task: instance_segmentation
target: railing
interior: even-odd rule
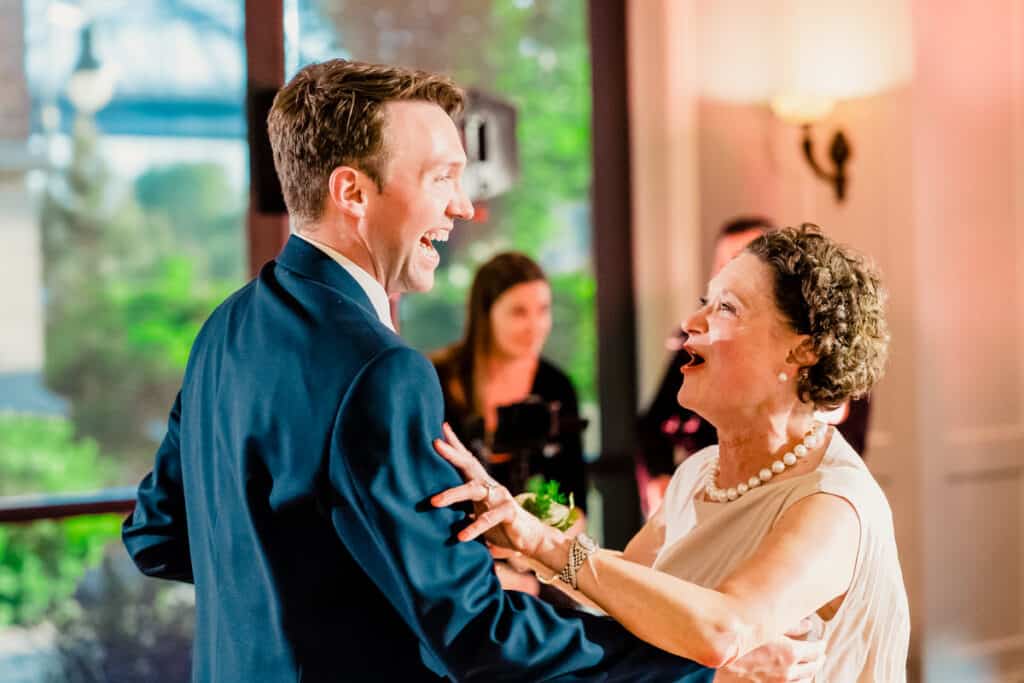
[[[136,487],[121,487],[86,493],[34,495],[0,497],[0,523],[25,523],[43,519],[53,519],[84,515],[115,513],[128,513],[134,510]]]

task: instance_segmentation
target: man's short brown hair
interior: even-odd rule
[[[277,93],[267,120],[275,165],[289,213],[301,223],[319,219],[323,211],[328,179],[335,168],[346,165],[357,168],[373,179],[379,189],[383,189],[388,149],[383,141],[384,105],[390,101],[421,100],[436,104],[454,118],[462,111],[463,92],[447,77],[422,71],[390,66],[335,59],[305,66]]]

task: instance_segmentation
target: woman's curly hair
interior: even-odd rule
[[[757,256],[774,271],[776,305],[796,332],[809,335],[818,360],[815,364],[800,370],[797,386],[799,398],[820,408],[833,408],[849,398],[857,398],[867,393],[883,374],[889,338],[884,309],[886,295],[877,272],[863,257],[825,236],[816,225],[806,223],[797,228],[785,228],[767,232],[746,247],[746,251]]]

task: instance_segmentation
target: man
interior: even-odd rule
[[[124,523],[124,542],[139,568],[148,575],[196,583],[195,681],[347,681],[506,680],[708,681],[713,672],[639,642],[611,620],[589,616],[567,617],[527,595],[502,591],[483,545],[456,543],[453,537],[465,514],[431,507],[429,497],[461,482],[456,472],[433,451],[444,413],[441,392],[434,367],[393,333],[387,295],[431,289],[439,257],[431,242],[447,240],[456,219],[470,218],[473,210],[459,183],[466,159],[452,118],[462,106],[462,93],[446,78],[390,67],[335,60],[306,67],[278,93],[268,120],[274,159],[296,234],[279,257],[214,312],[197,337],[153,470],[140,484],[136,512]]]

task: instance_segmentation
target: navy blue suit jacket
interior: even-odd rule
[[[563,613],[524,594],[503,591],[493,573],[491,556],[480,543],[455,543],[452,531],[465,522],[465,510],[431,508],[428,497],[461,482],[453,468],[433,452],[432,440],[440,435],[444,401],[433,366],[379,321],[364,291],[346,271],[314,247],[293,236],[279,258],[217,308],[199,333],[153,469],[139,485],[136,510],[123,527],[124,544],[140,569],[150,576],[193,582],[197,591],[193,678],[197,681],[522,681],[559,680],[709,682],[713,672],[643,644],[609,619]]]

